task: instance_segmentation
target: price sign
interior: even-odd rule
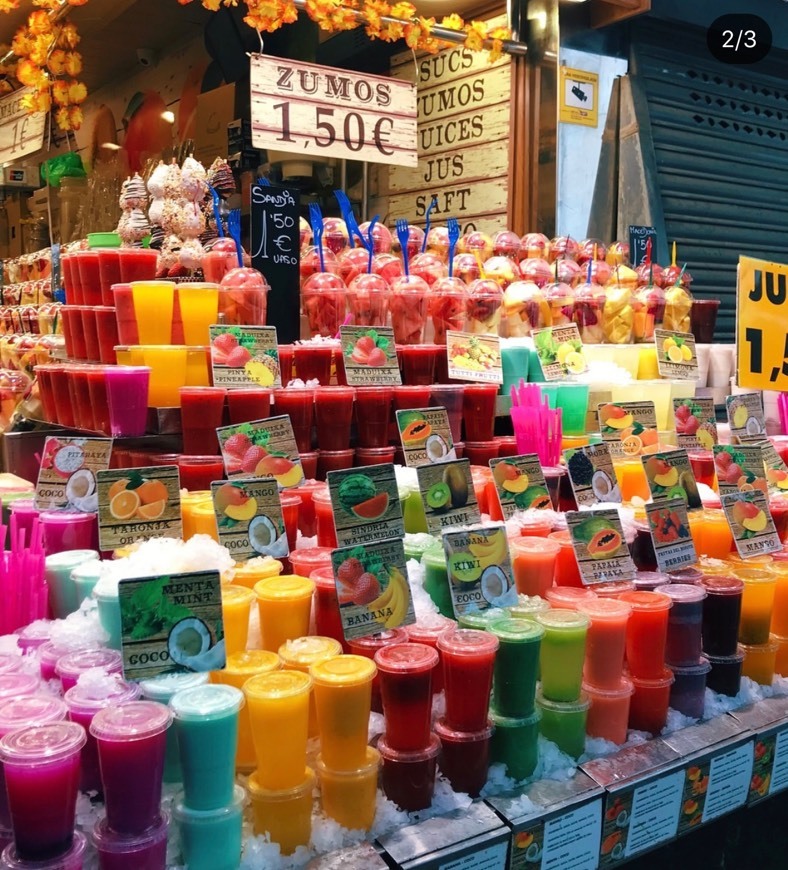
[[[650,253],[651,261],[656,261],[656,255],[657,233],[655,228],[651,226],[647,226],[629,225],[630,258],[633,268],[635,268],[645,261]]]
[[[417,103],[415,86],[408,82],[268,56],[254,55],[251,59],[251,107],[253,144],[255,148],[293,152],[306,156],[332,157],[413,167],[417,166]]]
[[[14,92],[0,100],[0,164],[10,160],[15,160],[37,151],[43,147],[47,115],[43,113],[29,114],[22,104],[23,97],[34,93],[33,88],[26,88]]]
[[[739,385],[747,388],[780,391],[788,391],[788,330],[785,317],[785,304],[788,300],[788,266],[747,257],[740,257],[737,280],[737,376]]]

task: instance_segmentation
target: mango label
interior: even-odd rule
[[[415,467],[427,464],[457,459],[452,437],[447,410],[441,407],[400,410],[396,412],[396,419],[404,454],[406,466]]]
[[[35,505],[38,510],[94,513],[98,512],[98,499],[96,474],[109,468],[113,439],[87,438],[69,438],[50,436],[45,439],[35,493]]]
[[[622,497],[610,454],[610,447],[607,442],[563,451],[571,484],[578,506],[592,506],[602,503],[621,503]]]
[[[220,543],[227,548],[236,561],[263,556],[269,556],[276,559],[286,558],[290,553],[285,527],[278,486],[275,480],[254,478],[212,482],[211,489]]]
[[[232,480],[251,477],[275,479],[280,489],[292,488],[300,485],[304,479],[300,457],[294,436],[291,421],[288,414],[253,422],[219,428],[217,434],[228,479]]]
[[[455,615],[458,619],[465,614],[478,613],[493,608],[502,608],[515,605],[519,601],[511,563],[505,526],[501,524],[456,531],[444,531],[442,536],[444,551],[446,555],[450,591]]]
[[[697,555],[691,534],[686,501],[681,497],[654,501],[645,506],[649,529],[656,557],[658,570],[662,572],[668,572],[697,562]]]
[[[600,404],[597,409],[600,431],[603,441],[609,445],[610,453],[614,459],[639,456],[654,452],[658,447],[658,435],[654,402],[649,401],[641,402],[615,402]]]
[[[657,501],[665,499],[682,498],[689,509],[700,508],[702,505],[695,477],[690,464],[687,451],[682,448],[641,457],[653,500]]]
[[[393,463],[330,472],[327,476],[337,538],[339,547],[352,546],[404,536],[404,525]]]
[[[446,335],[448,370],[448,379],[489,383],[503,383],[503,375],[501,358],[500,339],[497,335],[480,335],[458,331],[447,330]]]
[[[249,387],[277,388],[282,386],[280,364],[278,353],[276,328],[272,326],[233,326],[220,324],[209,327],[213,384],[231,389]]]
[[[689,449],[711,450],[718,441],[718,435],[713,398],[674,398],[673,402],[674,420],[678,446]]]
[[[553,509],[552,501],[545,481],[538,454],[525,454],[518,456],[490,460],[489,464],[492,471],[497,495],[504,520],[508,520],[515,512],[531,509]]]
[[[738,491],[745,492],[757,490],[767,494],[768,486],[761,444],[740,445],[715,445],[713,449],[716,474],[720,496]]]
[[[420,495],[423,502],[428,532],[434,535],[440,534],[443,529],[454,526],[473,525],[482,522],[470,470],[470,462],[466,458],[417,467],[417,473]]]
[[[661,377],[676,380],[689,380],[696,381],[699,376],[695,338],[691,333],[677,332],[656,327],[654,331],[654,338],[656,347],[658,371]]]
[[[761,449],[768,490],[769,494],[776,495],[784,495],[788,494],[788,468],[770,441],[765,441],[761,443]]]
[[[572,323],[566,326],[548,327],[532,331],[535,347],[545,381],[553,381],[584,373],[589,368],[583,350],[582,342],[577,324]]]
[[[571,539],[581,576],[584,585],[592,585],[596,583],[633,580],[636,570],[624,534],[618,510],[614,508],[589,511],[569,511],[566,515]]]
[[[766,435],[765,418],[761,392],[753,392],[727,396],[725,402],[728,421],[734,443],[744,443],[763,440]]]
[[[341,326],[340,337],[346,380],[349,386],[392,386],[401,385],[401,375],[396,353],[393,327]]]
[[[776,552],[783,547],[776,530],[766,497],[759,489],[755,491],[730,493],[721,497],[723,510],[731,530],[738,553],[743,560],[753,556]]]

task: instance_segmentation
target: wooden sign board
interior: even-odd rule
[[[22,98],[34,90],[30,88],[24,88],[0,99],[0,163],[21,158],[43,148],[47,114],[43,113],[30,114],[22,106]]]
[[[270,149],[308,156],[332,157],[413,167],[417,164],[416,141],[416,87],[409,82],[261,55],[252,55],[251,60],[251,106],[253,147],[261,149]]]

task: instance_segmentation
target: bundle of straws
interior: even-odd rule
[[[16,516],[12,514],[10,522],[11,550],[4,549],[0,555],[0,634],[10,634],[38,619],[46,618],[48,609],[48,588],[45,581],[45,556],[43,546],[43,530],[35,518],[32,526],[29,545],[25,542],[25,530],[19,527]],[[0,536],[6,541],[6,526],[0,523]]]
[[[518,387],[511,386],[512,405],[511,414],[519,454],[534,453],[538,454],[541,466],[550,467],[558,465],[561,457],[562,429],[562,409],[550,409],[547,397],[543,398],[539,386],[535,384],[527,384],[521,379]]]

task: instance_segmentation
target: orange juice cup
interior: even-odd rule
[[[197,522],[194,516],[194,511],[197,506],[201,504],[208,504],[212,507],[212,497],[210,491],[198,491],[188,492],[181,490],[181,511],[183,526],[183,539],[187,540],[194,536],[198,531]]]
[[[166,281],[144,281],[131,283],[134,310],[140,345],[169,345],[171,341],[175,286],[174,282]]]
[[[650,500],[651,496],[645,471],[639,457],[614,463],[614,468],[623,501],[628,503],[636,496],[646,501]]]
[[[634,692],[634,684],[625,677],[619,677],[618,682],[609,688],[601,688],[587,683],[583,683],[583,689],[588,696],[591,705],[588,712],[586,723],[586,731],[589,736],[604,739],[617,744],[623,744],[626,740],[631,699]]]
[[[612,598],[584,600],[578,603],[577,610],[589,617],[590,623],[587,634],[584,670],[584,680],[592,686],[605,690],[618,688],[622,677],[626,642],[627,625],[632,609],[628,603]]]
[[[302,771],[300,784],[292,788],[281,790],[270,790],[261,786],[258,774],[252,774],[249,778],[247,786],[252,808],[253,827],[254,833],[258,835],[269,834],[271,842],[278,844],[282,855],[291,855],[299,846],[308,847],[311,836],[311,825],[313,792],[316,780],[312,770],[305,767]]]
[[[771,624],[771,632],[781,637],[788,637],[788,562],[774,562],[768,568],[777,577]]]
[[[257,764],[257,777],[261,788],[276,790],[296,788],[303,783],[306,760],[306,749],[308,730],[309,699],[312,686],[311,677],[298,671],[277,670],[252,677],[243,684]]]
[[[285,669],[297,670],[308,674],[311,665],[342,654],[342,644],[334,638],[318,636],[305,636],[286,641],[279,649],[279,656]],[[310,698],[309,723],[309,737],[317,736],[318,732],[314,693]]]
[[[189,283],[177,285],[177,295],[183,326],[184,341],[188,345],[207,345],[209,341],[209,326],[218,322],[218,308],[219,290],[218,285],[207,283]]]
[[[234,653],[246,651],[248,637],[249,621],[251,605],[256,597],[253,591],[243,586],[228,584],[222,584],[221,590],[223,623],[224,627],[226,652],[228,656]]]
[[[190,507],[189,511],[192,534],[206,534],[218,543],[219,541],[217,520],[212,502],[198,502]]]
[[[512,538],[509,543],[513,570],[518,593],[528,595],[538,595],[543,597],[553,584],[556,562],[561,546],[559,542],[541,537]]]
[[[559,530],[548,535],[549,539],[559,542],[560,548],[557,556],[554,579],[557,586],[566,587],[579,587],[583,586],[577,561],[570,534],[568,530]]]
[[[730,556],[733,545],[733,537],[724,513],[721,509],[705,509],[703,513],[703,520],[701,532],[702,551],[698,554],[718,559],[725,559]]]
[[[788,676],[788,637],[780,636],[776,634],[771,634],[771,641],[777,644],[777,648],[775,666],[775,673],[781,676]]]
[[[336,771],[329,768],[319,755],[316,766],[321,786],[321,799],[324,812],[343,827],[352,830],[368,830],[372,825],[375,815],[380,754],[373,747],[368,747],[366,751],[367,757],[364,765],[358,769],[347,771]]]
[[[238,563],[232,571],[232,582],[237,585],[242,585],[252,589],[261,580],[282,575],[283,566],[281,562],[269,556],[253,558],[242,563]]]
[[[262,648],[277,652],[285,642],[308,634],[312,598],[315,586],[313,581],[297,575],[282,575],[261,580],[254,585],[254,591],[257,596],[262,640]]]
[[[740,649],[744,654],[744,662],[742,668],[742,676],[748,677],[761,685],[771,686],[775,675],[776,659],[780,643],[772,639],[762,644],[741,644]]]
[[[761,645],[769,642],[770,627],[777,583],[777,578],[772,572],[756,568],[742,568],[734,565],[734,575],[744,582],[739,629],[739,640],[741,644]]]
[[[150,367],[148,407],[180,407],[180,388],[186,385],[186,366],[187,352],[185,347],[165,345],[141,345],[132,349],[132,359],[136,359],[135,352],[139,354],[139,364]]]

